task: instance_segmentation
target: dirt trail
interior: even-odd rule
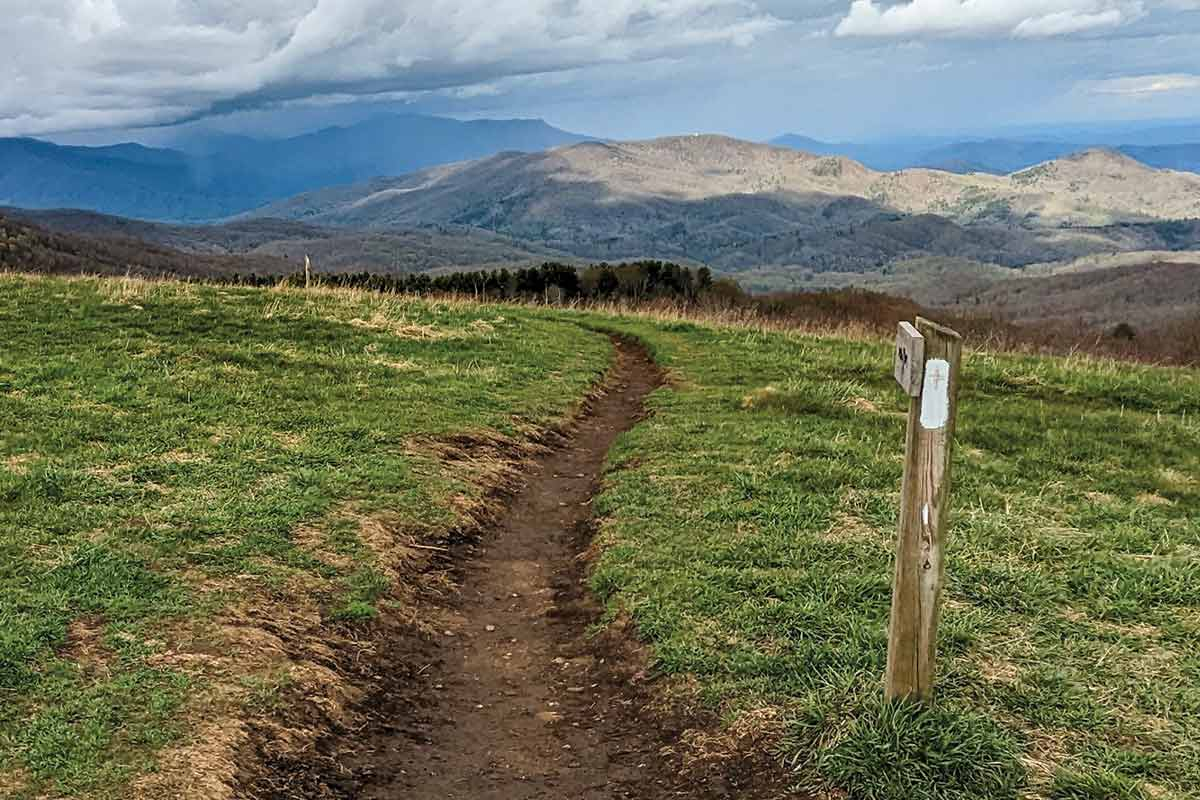
[[[575,533],[591,516],[590,500],[597,491],[603,462],[615,438],[639,418],[644,397],[659,383],[659,373],[643,355],[629,346],[620,346],[616,382],[593,405],[592,410],[567,443],[540,464],[497,527],[486,536],[476,561],[468,566],[457,611],[458,623],[441,644],[441,660],[429,674],[438,702],[423,722],[404,731],[401,738],[375,742],[377,758],[393,763],[359,794],[364,798],[424,800],[635,797],[618,788],[622,784],[637,783],[644,753],[624,751],[621,742],[605,740],[604,708],[592,706],[593,689],[586,658],[576,658],[558,614],[558,597],[574,577]]]
[[[358,798],[369,800],[584,800],[777,797],[777,788],[750,790],[757,771],[746,765],[730,770],[682,770],[671,746],[688,721],[665,722],[644,712],[643,704],[652,690],[631,679],[637,662],[586,635],[598,612],[586,590],[583,558],[592,528],[591,501],[600,488],[604,460],[615,439],[644,416],[643,399],[661,383],[663,375],[641,347],[616,339],[617,361],[606,388],[568,436],[566,443],[541,460],[497,524],[486,532],[466,562],[458,565],[461,587],[458,597],[436,612],[440,637],[405,651],[382,699],[377,699],[367,728],[322,743],[307,767],[292,764],[285,791],[277,781],[269,797]],[[318,765],[324,774],[297,775]]]

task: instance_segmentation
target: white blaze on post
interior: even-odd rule
[[[948,424],[949,416],[950,363],[943,359],[931,359],[926,363],[921,402],[920,424],[925,430],[940,430]]]

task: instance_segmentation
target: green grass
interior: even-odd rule
[[[802,788],[846,793],[850,798],[1179,798],[1200,796],[1200,375],[1194,372],[1079,360],[970,354],[964,368],[936,703],[929,711],[880,702],[906,403],[892,380],[887,344],[612,318],[597,322],[644,338],[675,380],[651,398],[655,416],[622,439],[612,456],[614,471],[597,507],[606,518],[593,585],[613,614],[628,613],[654,649],[660,673],[694,678],[706,700],[733,721],[768,726]]]
[[[672,384],[651,396],[654,416],[623,437],[612,456],[594,585],[613,615],[628,614],[654,649],[657,671],[687,680],[738,731],[767,732],[803,790],[876,800],[999,798],[1187,798],[1200,788],[1200,376],[1193,372],[1085,361],[972,353],[965,362],[936,703],[930,709],[881,702],[905,405],[891,378],[888,344],[672,322],[393,299],[357,293],[240,290],[120,281],[7,278],[0,281],[0,700],[0,795],[118,797],[172,745],[187,741],[217,699],[251,714],[277,711],[281,693],[306,677],[235,647],[221,663],[230,677],[179,654],[212,655],[221,643],[222,620],[269,612],[313,615],[316,634],[368,624],[399,589],[393,543],[439,536],[463,518],[498,476],[495,446],[466,461],[439,458],[462,437],[507,448],[568,416],[611,358],[606,339],[578,323],[639,335],[671,373]]]
[[[182,740],[219,690],[211,670],[178,656],[192,647],[201,655],[228,648],[222,638],[204,638],[223,618],[247,611],[311,609],[330,626],[370,621],[391,586],[389,543],[411,536],[438,536],[460,520],[461,511],[482,499],[488,463],[444,465],[428,444],[457,435],[519,442],[567,417],[608,364],[611,348],[603,336],[518,311],[390,299],[368,294],[220,289],[176,284],[0,276],[0,652],[0,794],[6,797],[61,796],[120,797],[165,745]],[[247,672],[219,695],[222,702],[269,707],[270,687],[287,682],[278,663],[249,658],[231,668]]]

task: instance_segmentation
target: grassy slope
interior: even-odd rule
[[[601,510],[608,518],[595,585],[613,606],[631,611],[666,672],[691,675],[743,730],[777,732],[802,784],[869,798],[1188,797],[1200,779],[1200,379],[1192,372],[978,354],[969,358],[964,389],[939,703],[933,714],[880,707],[880,691],[903,422],[885,345],[609,318],[598,322],[643,336],[677,380],[653,398],[657,415],[622,441]],[[478,494],[485,463],[442,469],[427,438],[496,432],[515,438],[563,417],[607,362],[605,341],[531,312],[427,304],[351,294],[236,291],[125,282],[38,280],[0,277],[0,322],[9,346],[0,358],[0,792],[112,795],[165,743],[180,736],[192,702],[210,690],[211,674],[172,657],[180,631],[254,603],[317,604],[326,622],[367,619],[386,588],[390,565],[369,522],[382,522],[391,538],[445,530]],[[255,672],[234,699],[250,703],[275,678]]]
[[[460,434],[517,441],[569,414],[609,361],[604,338],[516,311],[387,299],[372,295],[212,289],[177,284],[0,277],[0,596],[0,794],[122,796],[126,780],[149,766],[157,749],[185,734],[190,705],[214,691],[204,655],[237,647],[203,626],[241,609],[266,609],[275,616],[311,606],[326,623],[369,619],[388,587],[390,547],[404,537],[443,533],[479,500],[490,464],[465,461],[449,471],[423,442]],[[251,672],[221,702],[249,703],[275,667],[251,646],[238,653],[231,669]],[[191,646],[198,658],[179,657]]]
[[[906,406],[890,376],[890,350],[883,344],[611,319],[607,323],[646,338],[676,382],[651,398],[656,415],[625,438],[612,458],[618,470],[598,507],[607,518],[594,585],[616,611],[627,610],[656,650],[659,670],[696,678],[707,699],[741,722],[734,731],[777,733],[802,785],[861,798],[1179,798],[1196,796],[1200,775],[1200,382],[1197,372],[1015,356],[971,355],[965,365],[937,705],[933,713],[882,707],[880,697]]]

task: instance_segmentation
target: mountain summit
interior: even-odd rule
[[[1058,228],[1200,216],[1200,175],[1154,170],[1108,152],[1091,153],[1006,176],[962,175],[924,169],[877,173],[854,161],[717,136],[697,135],[628,142],[585,142],[538,153],[509,153],[302,195],[257,210],[254,217],[278,217],[322,225],[385,231],[429,225],[468,226],[581,257],[615,259],[648,256],[705,262],[723,269],[741,269],[763,264],[809,264],[821,269],[869,270],[898,257],[939,254],[1014,265],[1090,252],[1097,246],[1059,235]]]
[[[301,196],[263,208],[255,216],[280,216],[341,225],[364,226],[434,223],[476,224],[499,229],[585,227],[616,215],[630,225],[641,216],[659,219],[667,204],[692,204],[692,215],[712,213],[694,206],[699,203],[758,205],[767,226],[770,208],[800,205],[820,211],[833,204],[844,210],[849,199],[889,210],[915,214],[935,213],[964,224],[988,218],[1046,227],[1200,216],[1200,175],[1152,169],[1114,151],[1096,150],[1049,162],[1007,176],[963,175],[927,169],[877,172],[851,160],[711,135],[695,135],[640,141],[607,143],[587,142],[531,154],[510,153]]]

